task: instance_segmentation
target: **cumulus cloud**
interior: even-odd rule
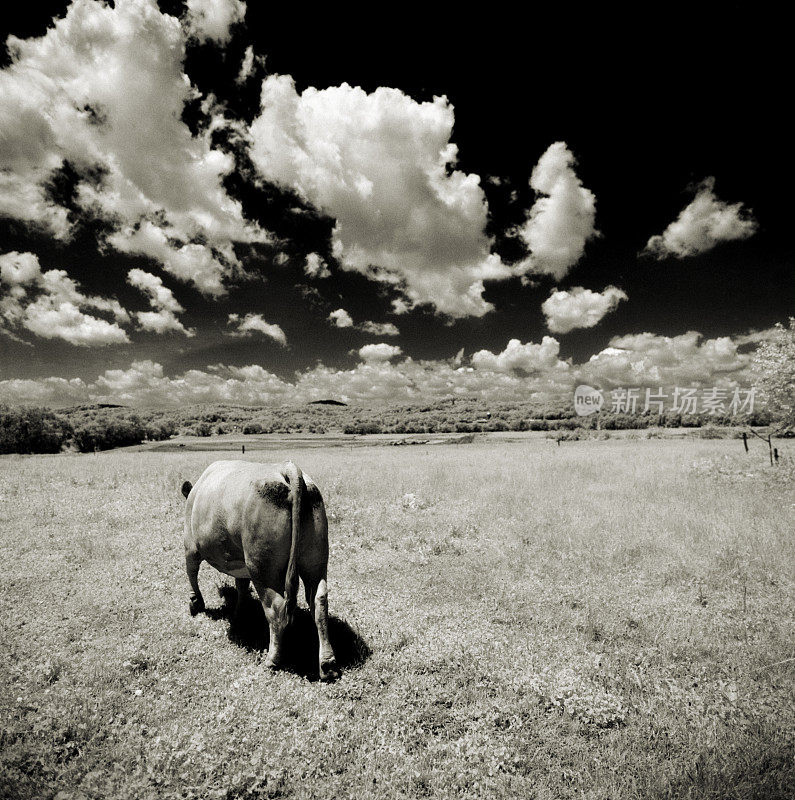
[[[232,324],[236,325],[235,330],[227,335],[242,337],[247,337],[251,336],[256,332],[272,339],[282,346],[287,346],[287,340],[286,335],[283,330],[279,325],[266,322],[263,318],[261,314],[253,313],[246,314],[242,319],[236,312],[228,315],[228,324]]]
[[[21,322],[25,328],[40,337],[50,339],[61,339],[77,346],[99,346],[129,342],[126,332],[116,324],[94,317],[83,312],[76,306],[68,302],[52,302],[49,297],[43,296],[27,307]]]
[[[567,372],[570,368],[569,364],[559,359],[560,344],[554,337],[544,336],[540,345],[530,342],[523,344],[517,339],[511,339],[503,351],[496,354],[487,350],[481,350],[475,353],[472,358],[472,365],[477,369],[501,373],[509,373],[532,374],[544,372]]]
[[[243,21],[247,9],[246,3],[239,0],[187,0],[186,22],[189,32],[201,41],[212,40],[220,44],[226,44],[230,38],[230,26]]]
[[[76,283],[62,270],[41,271],[39,260],[34,254],[14,252],[0,255],[0,281],[3,287],[3,296],[0,300],[0,319],[4,327],[22,328],[41,338],[63,340],[77,346],[99,346],[129,342],[128,335],[118,323],[129,322],[129,314],[115,299],[84,295]],[[85,307],[114,315],[113,322],[87,314]]]
[[[402,353],[401,348],[397,346],[386,343],[375,343],[366,345],[358,350],[358,354],[362,361],[369,363],[378,363],[388,361]]]
[[[671,256],[679,259],[707,252],[723,242],[747,239],[757,231],[758,225],[751,213],[741,203],[729,204],[718,199],[714,192],[715,177],[710,177],[701,183],[691,203],[684,208],[678,217],[659,235],[652,236],[641,253],[661,259]]]
[[[738,348],[745,342],[744,338],[719,337],[705,340],[699,332],[689,331],[681,335],[670,337],[648,332],[616,337],[610,340],[608,347],[593,356],[580,369],[581,380],[595,385],[632,387],[709,386],[729,386],[747,382],[751,354],[738,352]]]
[[[144,254],[160,262],[166,270],[212,294],[223,293],[223,278],[240,269],[232,243],[263,241],[267,235],[243,217],[241,205],[227,194],[221,182],[234,166],[232,158],[211,146],[209,132],[195,137],[181,119],[183,107],[196,94],[182,68],[186,35],[177,19],[161,13],[153,0],[119,0],[112,6],[86,0],[74,0],[63,19],[57,19],[44,36],[25,40],[12,36],[6,41],[12,63],[0,73],[0,214],[35,224],[62,238],[69,236],[71,223],[66,210],[54,201],[46,189],[55,171],[67,164],[79,177],[74,200],[78,211],[100,218],[115,229],[106,241],[121,252]]]
[[[153,311],[135,312],[135,316],[142,329],[158,333],[164,333],[168,331],[180,332],[189,337],[195,336],[193,331],[185,328],[176,315],[184,311],[183,307],[178,303],[171,290],[164,286],[161,278],[136,268],[129,271],[127,279],[128,283],[142,291],[148,298]]]
[[[259,365],[240,367],[217,365],[168,377],[160,364],[149,361],[134,362],[128,369],[109,369],[92,381],[54,377],[31,380],[0,380],[0,402],[61,405],[108,401],[147,406],[177,406],[193,403],[283,404],[304,402],[332,397],[351,403],[407,403],[447,397],[475,397],[492,400],[543,400],[570,395],[576,384],[585,383],[607,389],[618,387],[728,387],[750,384],[750,354],[737,351],[744,344],[757,342],[770,334],[764,331],[747,336],[706,339],[693,331],[672,337],[649,333],[618,337],[584,364],[573,365],[560,359],[556,340],[546,336],[539,345],[511,340],[502,352],[479,351],[468,366],[460,354],[448,360],[415,361],[409,357],[399,360],[389,344],[370,345],[354,368],[342,370],[320,364],[297,374],[293,382],[284,381]]]
[[[311,87],[298,94],[290,76],[269,75],[262,84],[260,114],[250,127],[252,159],[263,178],[297,191],[303,198],[336,220],[333,236],[334,253],[344,269],[357,271],[401,289],[408,304],[429,303],[452,317],[481,316],[492,307],[482,298],[483,280],[511,275],[497,256],[490,254],[491,241],[486,235],[487,207],[479,176],[455,169],[457,148],[450,140],[454,121],[453,108],[444,96],[421,104],[398,90],[381,87],[371,93],[345,84],[320,90]]]
[[[608,313],[614,310],[620,301],[628,299],[626,293],[615,287],[609,286],[601,293],[580,287],[575,287],[567,291],[553,291],[541,307],[546,318],[549,330],[555,333],[567,333],[576,328],[589,328],[594,326]]]
[[[540,158],[531,175],[530,184],[538,196],[518,234],[530,251],[530,255],[518,268],[524,271],[549,274],[556,280],[562,279],[583,255],[586,242],[597,235],[595,228],[595,195],[584,187],[574,171],[576,160],[564,142],[557,142],[552,144]]]
[[[60,405],[90,402],[117,402],[143,406],[180,406],[192,403],[280,404],[305,402],[332,397],[351,403],[377,403],[414,402],[445,397],[476,397],[493,400],[518,399],[540,399],[572,389],[571,376],[555,367],[531,376],[464,366],[452,359],[440,361],[415,361],[408,357],[397,361],[380,358],[365,360],[344,371],[320,364],[297,375],[293,383],[284,381],[257,364],[240,367],[214,365],[202,370],[190,370],[180,375],[166,376],[161,365],[151,361],[135,361],[129,368],[108,370],[91,382],[69,381],[56,377],[37,380],[0,380],[0,402],[27,402]]]
[[[348,312],[344,308],[340,308],[333,311],[329,314],[328,318],[336,327],[345,328],[353,327],[353,320]]]
[[[118,369],[108,370],[89,386],[90,395],[97,400],[108,400],[113,397],[118,402],[136,405],[165,406],[176,406],[192,403],[228,403],[255,404],[284,401],[293,391],[292,386],[258,365],[242,367],[229,367],[217,365],[206,370],[189,370],[179,376],[167,377],[159,363],[146,360],[133,363],[127,370]],[[4,389],[0,385],[0,397]]]
[[[78,378],[69,380],[55,376],[46,378],[30,379],[12,379],[0,380],[0,401],[12,404],[23,404],[53,406],[64,406],[91,402],[93,398],[90,386]]]

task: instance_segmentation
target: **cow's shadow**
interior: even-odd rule
[[[249,595],[236,619],[237,592],[234,586],[226,584],[219,587],[218,591],[222,602],[219,607],[206,609],[205,614],[213,620],[224,620],[228,623],[227,636],[231,642],[254,653],[266,653],[269,643],[269,631],[262,606],[254,595]],[[311,680],[318,680],[318,653],[319,643],[316,626],[307,608],[298,606],[296,610],[293,622],[284,634],[283,651],[283,668]],[[338,667],[343,671],[360,667],[369,657],[372,651],[360,634],[343,620],[329,613],[328,622],[329,638],[334,651]]]

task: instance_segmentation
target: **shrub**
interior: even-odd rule
[[[0,453],[58,453],[72,433],[72,428],[68,420],[48,409],[31,407],[13,408],[6,406],[0,406]]]
[[[372,422],[355,422],[344,426],[344,434],[375,434],[382,433],[382,429],[380,425]]]
[[[75,426],[73,436],[75,444],[80,452],[91,452],[138,444],[148,437],[150,429],[138,416],[132,415],[128,417],[98,417],[86,420]]]
[[[527,422],[527,429],[531,431],[546,431],[550,429],[550,426],[548,421],[544,419],[528,419]]]
[[[496,419],[490,421],[482,426],[483,431],[505,431],[509,429],[508,424],[504,420],[500,419]]]
[[[177,428],[173,420],[161,420],[152,422],[146,424],[146,438],[152,440],[162,440],[167,439],[176,434]]]

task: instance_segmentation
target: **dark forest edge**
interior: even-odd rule
[[[469,433],[503,431],[549,431],[561,438],[579,438],[599,428],[603,431],[660,428],[702,428],[704,433],[721,437],[741,434],[728,429],[766,426],[773,422],[773,416],[764,409],[738,415],[681,414],[672,412],[632,414],[601,412],[597,424],[596,415],[581,417],[576,415],[569,400],[544,404],[530,401],[497,403],[474,399],[448,399],[430,403],[377,408],[309,403],[303,406],[259,407],[224,405],[197,405],[174,409],[140,409],[102,404],[60,409],[0,405],[0,453],[57,453],[62,451],[91,452],[168,439],[176,435],[204,437],[222,434],[391,434]]]

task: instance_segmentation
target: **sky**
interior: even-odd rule
[[[114,4],[75,0],[26,4],[3,16],[0,80],[0,402],[66,405],[100,401],[164,406],[194,402],[297,403],[329,398],[364,404],[415,402],[450,396],[525,399],[565,395],[581,382],[597,387],[750,386],[752,350],[795,310],[793,286],[791,124],[784,119],[791,96],[784,22],[759,4],[645,4],[630,14],[587,3],[554,10],[530,3],[521,19],[495,7],[490,16],[382,9],[377,19],[334,9],[310,13],[239,0],[120,0]]]

